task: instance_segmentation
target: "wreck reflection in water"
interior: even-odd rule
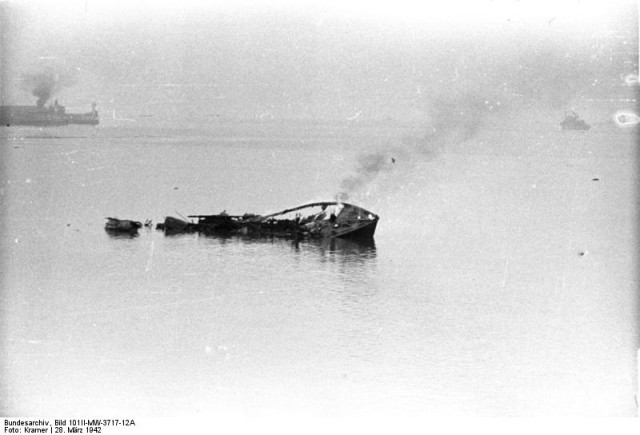
[[[348,262],[362,260],[369,260],[375,258],[376,254],[376,248],[374,239],[354,239],[342,238],[320,239],[298,239],[271,237],[254,237],[225,234],[210,234],[198,233],[194,234],[176,233],[165,233],[165,237],[187,237],[195,239],[203,239],[215,242],[220,246],[224,246],[231,243],[236,243],[246,245],[266,245],[289,246],[291,250],[298,253],[305,252],[312,252],[317,254],[322,258],[341,258]]]
[[[139,237],[139,233],[136,231],[116,231],[108,229],[105,229],[105,232],[110,238],[115,239],[133,239]]]
[[[321,258],[340,259],[346,262],[354,262],[370,260],[376,258],[376,247],[373,239],[366,239],[362,240],[333,238],[334,239],[316,240],[306,240],[293,243],[297,250],[309,248],[318,253]]]

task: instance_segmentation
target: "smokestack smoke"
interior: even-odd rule
[[[36,103],[38,107],[43,107],[51,97],[61,89],[75,84],[75,81],[70,71],[57,71],[53,68],[49,67],[42,71],[31,73],[26,73],[22,75],[23,86],[26,90],[30,91],[33,96],[37,97]]]

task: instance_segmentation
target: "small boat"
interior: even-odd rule
[[[116,219],[118,218],[107,217],[107,222],[105,226],[105,230],[112,232],[134,233],[138,231],[138,229],[142,227],[142,223],[137,221]]]
[[[580,119],[578,115],[573,111],[565,114],[565,118],[560,124],[562,130],[589,130],[591,126],[584,121],[585,120]]]
[[[225,212],[213,215],[190,215],[189,218],[198,219],[193,224],[173,218],[168,218],[163,225],[156,228],[167,231],[196,231],[207,234],[235,234],[251,236],[266,236],[296,238],[335,238],[372,239],[374,235],[379,218],[376,214],[357,206],[341,202],[316,202],[288,209],[275,213],[262,216],[254,214],[230,215]]]

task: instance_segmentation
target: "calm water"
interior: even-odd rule
[[[606,117],[589,132],[560,132],[552,113],[533,122],[522,118],[508,127],[489,120],[473,140],[449,146],[428,160],[409,156],[381,175],[354,201],[382,216],[374,243],[362,245],[343,241],[301,242],[204,237],[193,234],[170,237],[146,228],[135,238],[109,236],[103,230],[106,216],[158,222],[168,215],[275,211],[314,200],[330,199],[360,153],[393,145],[417,130],[409,126],[288,122],[224,122],[178,128],[106,119],[100,127],[16,128],[4,130],[2,189],[2,337],[3,343],[1,415],[175,416],[184,414],[345,416],[350,415],[476,416],[635,415],[637,328],[636,196],[638,187],[634,135],[609,123]]]

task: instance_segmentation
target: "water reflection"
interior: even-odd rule
[[[358,240],[345,239],[337,238],[322,240],[308,240],[294,243],[297,249],[310,248],[319,254],[322,259],[338,259],[345,262],[363,262],[376,258],[376,250],[374,239]]]
[[[289,246],[293,252],[297,253],[310,252],[317,254],[321,259],[339,259],[350,262],[353,261],[366,261],[376,258],[376,248],[374,239],[365,239],[361,240],[355,239],[338,238],[324,239],[301,239],[270,237],[251,237],[227,234],[208,234],[200,233],[197,238],[214,242],[219,246],[223,246],[236,243],[242,245],[258,245]]]
[[[139,234],[137,230],[133,231],[127,231],[115,230],[107,228],[105,228],[105,231],[107,235],[111,238],[116,239],[133,239],[139,237]]]

